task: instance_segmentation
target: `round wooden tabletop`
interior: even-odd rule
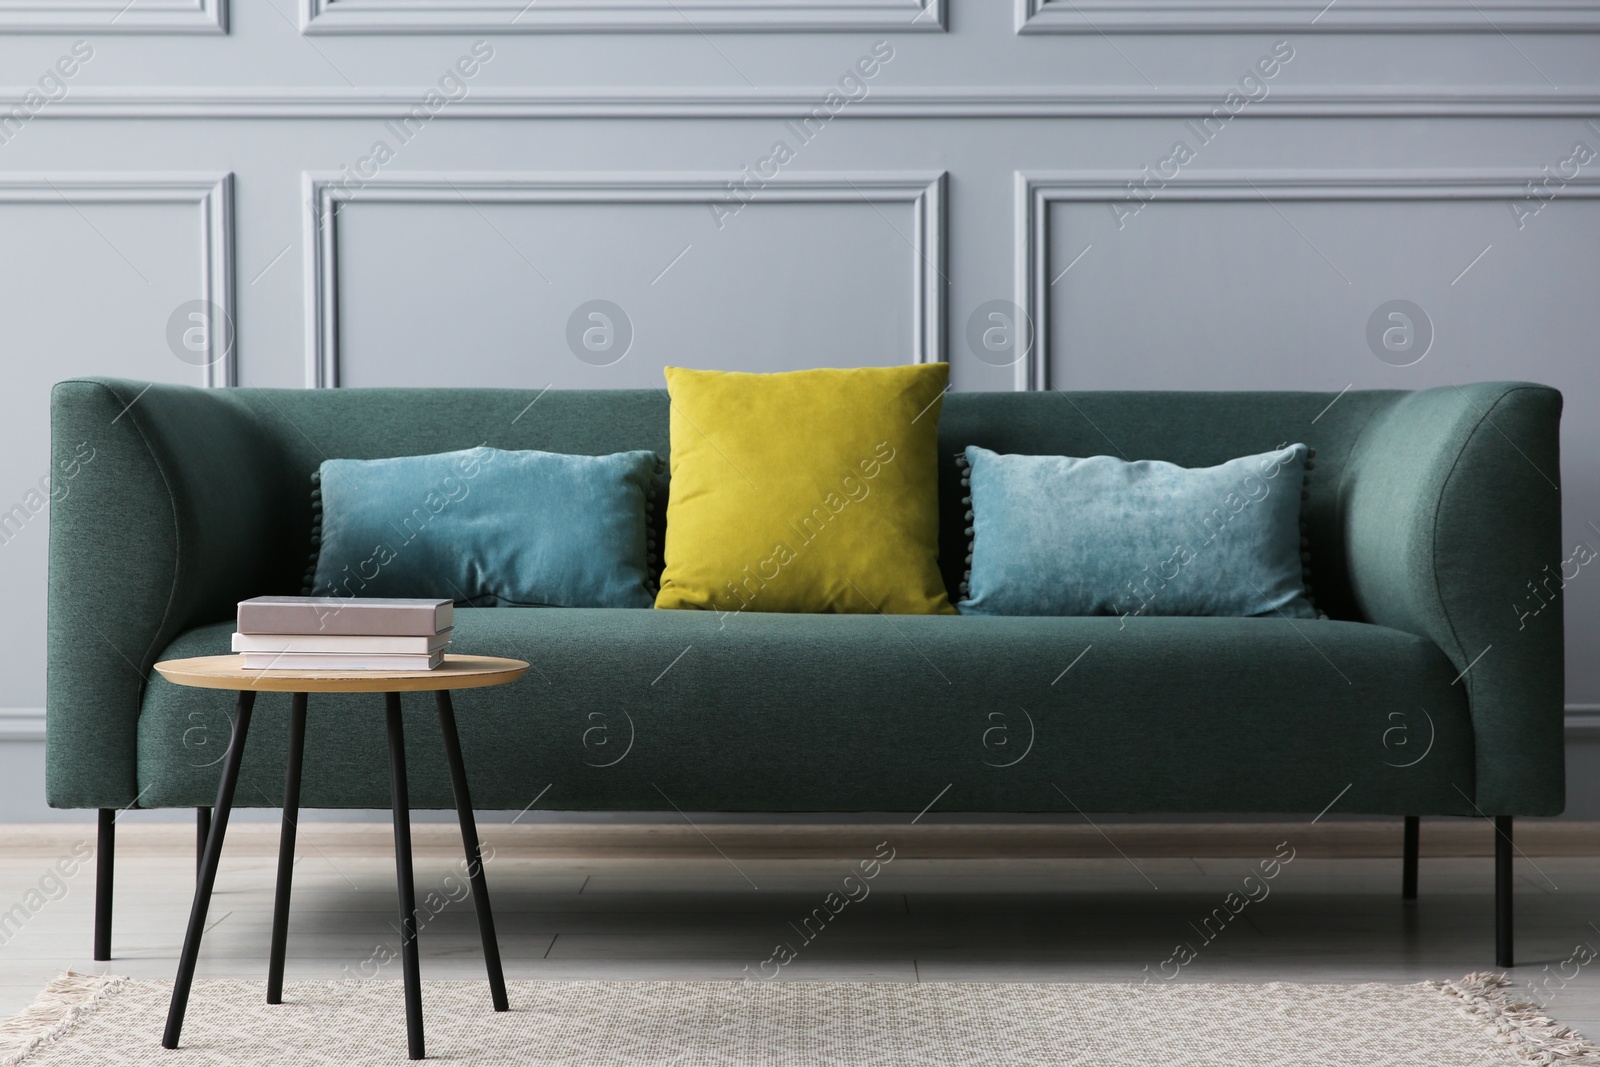
[[[168,681],[181,685],[213,689],[294,692],[373,692],[430,691],[494,686],[515,681],[529,669],[529,663],[514,659],[465,655],[445,655],[441,666],[432,670],[398,671],[314,671],[281,669],[243,669],[241,654],[160,661],[154,667]]]

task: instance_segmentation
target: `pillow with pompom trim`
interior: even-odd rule
[[[655,518],[657,487],[663,483],[665,461],[651,451],[629,451],[601,457],[482,447],[440,454],[367,460],[325,460],[314,475],[312,559],[305,578],[308,596],[445,598],[468,606],[651,607],[657,590],[659,547]]]
[[[1086,457],[1004,455],[970,445],[960,459],[970,542],[958,611],[977,615],[1317,617],[1306,578],[1309,551],[1302,529],[1302,510],[1313,451],[1302,443],[1237,459],[1213,467],[1192,469],[1154,460],[1132,462],[1108,456]]]

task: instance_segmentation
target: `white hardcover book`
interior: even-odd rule
[[[242,669],[249,670],[344,671],[415,671],[436,669],[442,663],[444,652],[436,651],[432,653],[419,655],[345,654],[301,652],[269,653],[243,653]]]
[[[430,637],[415,636],[261,634],[233,633],[232,651],[238,653],[306,653],[360,655],[426,655],[449,646],[451,630],[447,629]]]

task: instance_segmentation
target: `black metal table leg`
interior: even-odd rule
[[[409,1058],[424,1059],[424,1045],[414,886],[403,726],[400,695],[396,693],[385,693],[392,794],[392,809],[402,941],[402,960]]]
[[[306,725],[307,693],[294,693],[292,699],[289,732],[285,790],[283,804],[266,999],[268,1004],[281,1004],[284,967],[298,816]]]
[[[472,893],[478,920],[494,1010],[501,1013],[509,1010],[506,988],[483,867],[481,843],[475,824],[475,818],[450,693],[443,689],[436,691],[439,718],[460,826]]]
[[[196,845],[196,877],[198,878],[200,869],[203,862],[205,847],[210,832],[212,811],[209,807],[197,807],[196,814],[197,840]]]
[[[191,910],[191,914],[181,953],[162,1043],[166,1049],[177,1049],[209,905],[219,865],[227,824],[239,773],[255,697],[254,690],[242,689],[238,692],[237,711],[219,785],[212,823]]]

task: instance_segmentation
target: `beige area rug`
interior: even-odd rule
[[[674,1067],[988,1065],[1216,1065],[1220,1067],[1496,1067],[1523,1064],[1600,1065],[1600,1048],[1508,996],[1506,979],[1481,973],[1453,983],[1325,985],[1305,984],[1053,984],[702,982],[510,982],[512,1012],[496,1015],[482,982],[425,982],[424,1007],[430,1060],[456,1065],[582,1065],[586,1067]],[[262,981],[196,981],[180,1051],[159,1047],[171,983],[68,974],[52,982],[32,1007],[0,1026],[0,1063],[45,1067],[320,1065],[347,1067],[406,1064],[400,982],[290,982],[283,1006],[266,1006]]]

